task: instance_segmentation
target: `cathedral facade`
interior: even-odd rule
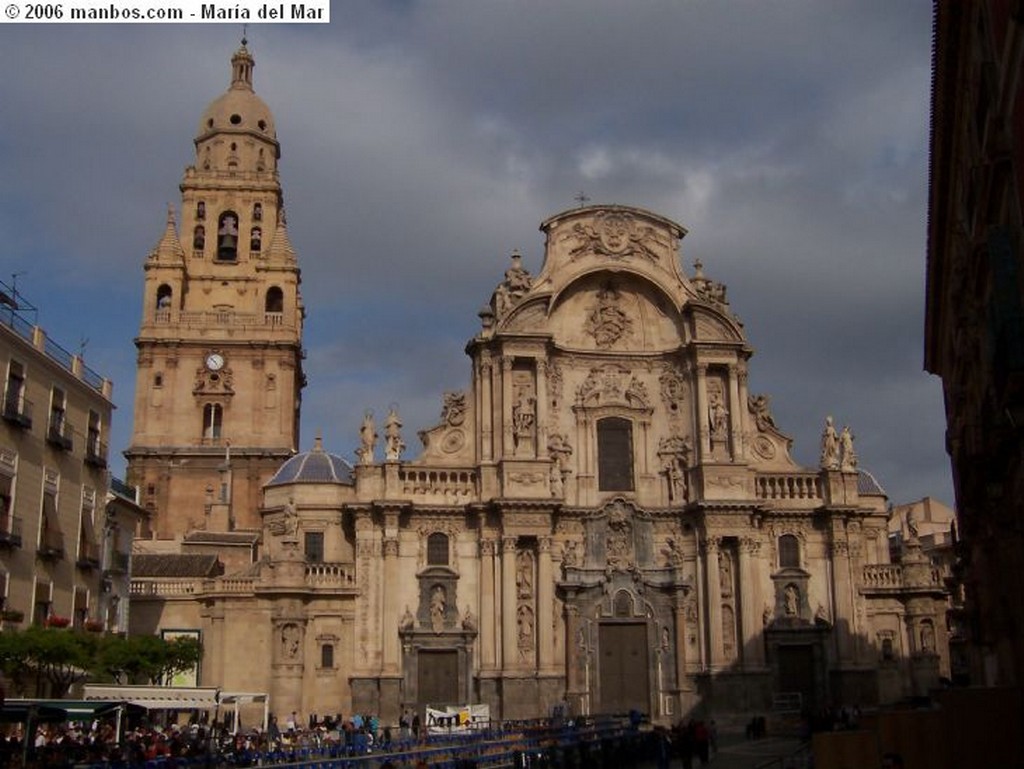
[[[129,455],[165,542],[139,542],[132,591],[133,631],[195,630],[206,648],[199,682],[228,690],[267,692],[276,714],[373,712],[392,724],[406,708],[485,702],[494,718],[535,718],[562,704],[579,714],[637,709],[665,722],[706,706],[721,712],[875,703],[927,692],[947,668],[944,613],[946,593],[938,573],[909,535],[900,564],[889,561],[887,497],[869,473],[859,469],[851,432],[825,420],[819,467],[800,467],[790,457],[791,442],[772,418],[768,397],[747,389],[752,349],[720,283],[681,266],[682,226],[653,212],[621,205],[587,206],[558,214],[540,225],[545,241],[541,271],[532,276],[514,253],[466,348],[472,364],[466,388],[439,398],[439,422],[419,435],[423,449],[412,453],[398,413],[365,416],[355,465],[320,446],[292,455],[301,377],[301,309],[296,258],[287,243],[275,173],[248,165],[276,158],[276,139],[249,125],[274,125],[251,90],[251,57],[244,48],[235,55],[233,85],[209,110],[196,141],[197,163],[183,181],[183,233],[196,228],[200,196],[216,243],[183,250],[173,221],[146,265],[146,314],[140,335],[135,437]],[[270,247],[219,257],[226,211],[244,243],[255,203],[262,203]],[[209,406],[221,405],[220,444],[207,433]],[[157,373],[175,394],[154,395]],[[266,476],[256,457],[277,463]]]

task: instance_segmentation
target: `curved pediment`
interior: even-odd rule
[[[706,305],[692,304],[689,311],[693,340],[701,342],[715,341],[726,342],[744,342],[745,338],[740,324],[733,318],[726,315],[715,308]]]

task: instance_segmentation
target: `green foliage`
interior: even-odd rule
[[[66,694],[71,685],[80,680],[111,680],[118,683],[147,683],[165,680],[198,664],[202,657],[202,645],[194,638],[179,638],[168,641],[156,636],[131,636],[107,635],[33,626],[21,631],[5,631],[0,634],[0,668],[17,690],[26,691],[31,680],[39,681],[44,679],[50,683],[52,696],[60,697]]]

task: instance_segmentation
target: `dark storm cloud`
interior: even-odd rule
[[[699,256],[710,276],[723,282],[757,352],[751,363],[751,389],[771,393],[778,423],[795,438],[794,457],[813,465],[824,415],[852,425],[861,458],[898,502],[931,493],[951,502],[939,383],[921,372],[930,5],[886,2],[519,2],[374,2],[335,4],[331,26],[251,26],[257,91],[276,113],[290,233],[303,269],[309,385],[303,401],[304,445],[320,427],[327,446],[350,457],[363,411],[399,404],[411,446],[415,430],[436,422],[443,390],[467,387],[470,369],[462,348],[515,247],[534,273],[541,267],[540,221],[570,206],[581,188],[596,202],[636,204],[677,220],[691,231],[682,244],[686,271]],[[226,26],[8,27],[0,28],[0,65],[24,75],[0,82],[0,232],[9,246],[7,273],[27,268],[23,281],[54,335],[73,345],[85,324],[70,308],[91,298],[90,351],[117,379],[119,448],[128,441],[142,259],[159,237],[203,109],[228,84],[228,59],[237,42]]]

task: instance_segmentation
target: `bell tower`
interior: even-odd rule
[[[127,452],[129,481],[140,488],[142,504],[150,511],[156,536],[167,539],[194,530],[257,529],[261,487],[298,446],[301,390],[304,385],[302,339],[303,307],[299,290],[300,273],[288,233],[277,166],[280,154],[272,112],[253,90],[254,60],[244,41],[231,60],[231,81],[227,90],[206,107],[194,141],[196,156],[181,180],[180,222],[170,206],[164,233],[145,261],[143,315],[136,343],[137,363],[133,437]]]

